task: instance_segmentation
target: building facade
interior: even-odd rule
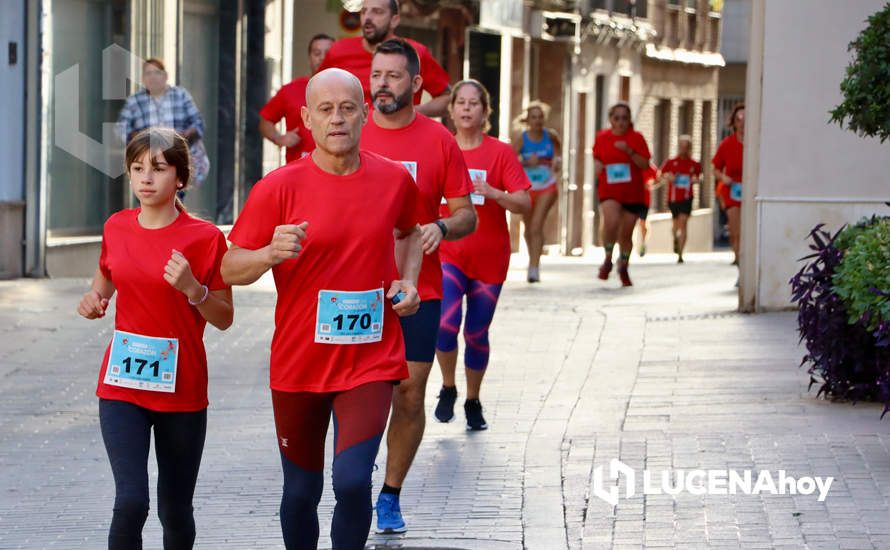
[[[283,162],[281,151],[261,138],[257,129],[259,109],[280,86],[307,71],[307,40],[320,31],[339,38],[360,33],[356,15],[347,11],[360,3],[336,0],[10,0],[1,4],[4,37],[20,46],[17,59],[3,67],[4,116],[13,122],[2,133],[4,159],[20,173],[0,184],[0,227],[13,228],[3,233],[0,276],[89,275],[95,267],[103,222],[111,213],[135,204],[122,173],[122,146],[106,136],[125,99],[141,86],[141,58],[158,57],[166,63],[170,83],[189,90],[206,122],[205,143],[212,168],[205,184],[185,197],[188,210],[224,226],[233,222],[252,184]],[[563,163],[559,204],[546,225],[547,243],[562,254],[579,255],[596,245],[598,221],[591,150],[596,132],[607,126],[607,107],[620,100],[629,102],[658,162],[675,152],[678,133],[693,134],[696,154],[707,157],[714,144],[715,117],[720,16],[703,0],[542,0],[403,0],[400,34],[425,43],[455,81],[468,76],[482,81],[493,95],[492,134],[506,141],[517,136],[513,122],[530,100],[538,99],[552,105],[549,125],[563,137]],[[711,209],[710,186],[700,191],[695,218],[708,219]],[[651,242],[670,243],[666,224],[660,224],[656,213]],[[511,221],[516,249],[519,244],[519,218]],[[666,207],[662,198],[655,197],[655,210]],[[117,67],[117,78],[109,80],[109,66]],[[693,239],[691,249],[707,249]]]
[[[135,204],[122,173],[122,144],[115,134],[114,124],[126,97],[141,88],[141,60],[156,56],[165,63],[169,84],[183,86],[191,93],[205,123],[204,143],[212,167],[202,187],[191,190],[184,201],[191,212],[221,224],[231,223],[252,183],[261,177],[264,145],[256,130],[257,112],[268,97],[269,89],[292,73],[291,55],[293,0],[44,0],[36,1],[10,0],[1,6],[4,34],[11,28],[18,33],[9,40],[20,53],[11,78],[2,85],[15,88],[2,108],[23,114],[3,135],[3,143],[19,141],[21,149],[4,149],[4,153],[15,157],[8,165],[20,170],[18,177],[2,183],[0,223],[14,230],[3,235],[3,276],[85,275],[95,270],[103,221],[112,213]]]

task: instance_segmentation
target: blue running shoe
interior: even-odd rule
[[[376,505],[377,521],[377,533],[382,534],[386,534],[405,533],[407,529],[401,513],[398,495],[386,493],[381,493],[378,498]]]

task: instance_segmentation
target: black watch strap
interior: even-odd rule
[[[444,239],[447,235],[448,231],[448,229],[445,223],[440,220],[435,220],[434,222],[441,231]]]

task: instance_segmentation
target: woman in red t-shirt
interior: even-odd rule
[[[434,416],[441,422],[449,422],[454,416],[453,408],[457,397],[455,378],[458,349],[457,336],[463,321],[466,348],[464,356],[467,390],[464,406],[468,430],[482,430],[487,428],[479,398],[481,385],[489,359],[488,331],[508,269],[511,249],[505,211],[527,214],[532,207],[528,192],[531,185],[510,146],[486,134],[491,113],[490,96],[481,83],[472,79],[459,82],[454,88],[449,105],[449,111],[457,130],[455,138],[462,152],[474,184],[474,193],[470,195],[478,216],[478,224],[475,232],[457,241],[442,241],[439,248],[443,274],[443,296],[436,355],[443,375],[443,384]],[[465,295],[467,304],[466,317],[462,313],[462,303]],[[446,215],[448,206],[443,206]]]
[[[735,256],[733,264],[737,264],[739,254],[740,210],[742,195],[743,168],[744,119],[744,103],[735,105],[728,122],[733,133],[723,140],[719,146],[713,158],[712,163],[715,169],[715,175],[717,182],[717,195],[726,213],[729,227],[730,243]]]
[[[644,137],[633,129],[630,107],[625,103],[616,103],[608,111],[611,128],[600,131],[597,135],[593,149],[595,164],[594,171],[598,178],[598,194],[603,221],[602,230],[605,252],[605,260],[599,270],[599,278],[606,281],[612,269],[612,254],[616,241],[620,248],[620,258],[618,264],[618,273],[623,286],[632,286],[628,271],[628,264],[632,248],[632,234],[638,218],[643,216],[646,209],[646,191],[642,173],[649,165],[651,155]]]
[[[114,477],[116,493],[109,538],[109,548],[141,548],[142,530],[149,508],[147,461],[153,427],[158,468],[158,509],[166,546],[191,549],[195,536],[192,501],[206,433],[207,365],[202,335],[207,321],[224,331],[233,321],[232,291],[220,278],[220,264],[227,247],[223,234],[213,224],[189,216],[176,196],[190,181],[190,158],[187,140],[170,128],[150,128],[139,133],[127,144],[125,160],[131,188],[141,206],[113,214],[104,225],[100,262],[90,289],[79,302],[78,313],[89,320],[103,318],[113,295],[118,291],[113,338],[103,359],[98,386],[100,428]]]

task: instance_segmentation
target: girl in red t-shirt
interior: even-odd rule
[[[444,379],[434,416],[441,422],[449,422],[454,416],[453,408],[457,397],[455,378],[458,349],[457,336],[463,321],[466,348],[464,356],[467,390],[464,406],[468,430],[482,430],[487,428],[479,398],[480,388],[489,360],[488,331],[507,272],[510,255],[509,234],[505,211],[527,214],[531,207],[528,191],[531,185],[510,146],[486,134],[491,113],[490,96],[482,84],[475,80],[464,80],[454,87],[449,105],[449,111],[457,130],[455,138],[462,152],[474,184],[474,192],[471,197],[477,211],[478,225],[475,232],[457,241],[442,241],[440,248],[443,276],[443,298],[436,353]],[[467,304],[466,317],[462,313],[462,303],[465,295]]]
[[[227,247],[223,234],[213,225],[188,215],[176,195],[190,180],[190,157],[187,141],[171,129],[151,128],[138,133],[127,146],[125,160],[131,188],[141,206],[116,213],[105,223],[99,264],[90,289],[79,302],[78,313],[88,319],[103,318],[113,295],[118,291],[114,335],[101,366],[98,388],[100,428],[115,479],[116,495],[109,537],[109,548],[141,548],[142,530],[149,508],[147,461],[153,427],[158,468],[158,509],[166,547],[191,548],[195,535],[192,501],[206,432],[207,364],[202,338],[206,321],[224,331],[233,321],[231,290],[221,279],[219,268]]]
[[[643,172],[649,165],[651,155],[644,137],[633,129],[630,107],[625,103],[617,103],[610,108],[608,114],[611,128],[600,131],[597,135],[593,149],[595,164],[594,172],[598,178],[598,194],[603,221],[602,232],[605,251],[605,260],[599,270],[599,279],[606,280],[613,267],[612,254],[616,241],[620,248],[620,258],[618,264],[618,273],[623,286],[632,286],[628,271],[628,264],[632,248],[632,234],[638,218],[644,216],[647,209],[645,185],[643,179]]]
[[[726,212],[729,228],[730,243],[735,256],[733,264],[738,264],[740,224],[740,210],[742,194],[743,170],[744,116],[744,104],[740,103],[734,107],[728,123],[734,132],[723,140],[719,146],[713,158],[712,163],[715,169],[715,175],[717,182],[717,196]]]

